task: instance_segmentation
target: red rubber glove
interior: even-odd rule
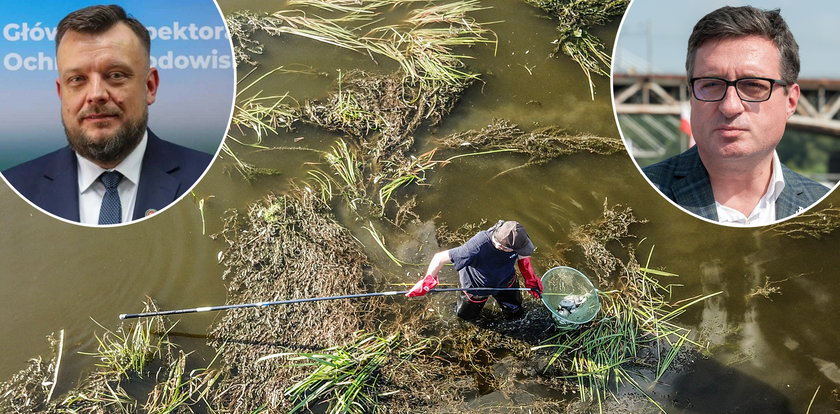
[[[428,273],[424,278],[417,282],[404,296],[410,297],[414,297],[421,296],[425,295],[428,291],[432,289],[438,285],[438,278]]]
[[[530,292],[535,298],[540,299],[543,291],[543,285],[540,279],[535,274],[531,265],[529,256],[521,259],[517,263],[518,267],[525,281],[525,287],[532,289]]]

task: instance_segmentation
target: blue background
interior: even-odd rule
[[[175,55],[211,56],[216,49],[216,56],[227,56],[229,64],[223,69],[160,69],[160,84],[156,102],[149,107],[149,128],[164,139],[212,154],[217,153],[229,123],[234,96],[235,70],[229,37],[226,30],[221,39],[201,40],[170,40],[152,39],[151,56],[162,56],[171,51]],[[60,119],[60,102],[56,92],[55,81],[57,74],[55,70],[30,71],[22,69],[15,71],[7,69],[0,60],[0,78],[2,85],[0,105],[0,171],[67,145]],[[192,0],[182,1],[160,0],[109,2],[74,1],[14,2],[5,2],[0,9],[0,59],[11,53],[27,56],[36,56],[40,51],[54,60],[55,53],[54,40],[28,41],[8,41],[2,32],[8,24],[27,24],[31,27],[41,22],[39,27],[53,30],[60,20],[70,12],[93,4],[118,4],[147,27],[172,26],[176,21],[183,26],[224,26],[224,21],[216,4],[211,0]]]

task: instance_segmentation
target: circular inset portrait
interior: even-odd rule
[[[763,0],[752,2],[671,2],[655,0],[634,0],[624,16],[616,42],[613,64],[613,97],[617,123],[630,155],[649,183],[664,197],[683,210],[706,221],[732,226],[760,226],[777,222],[804,212],[825,197],[840,179],[840,75],[837,54],[829,51],[840,50],[840,39],[834,35],[840,14],[840,4],[822,0],[795,6],[780,0]]]
[[[0,19],[2,68],[0,72],[4,85],[4,99],[0,106],[0,170],[4,179],[22,198],[50,215],[71,222],[94,226],[116,225],[140,220],[161,211],[181,198],[201,179],[220,149],[231,118],[235,84],[235,69],[230,38],[218,6],[213,0],[164,1],[154,0],[142,2],[118,1],[107,6],[84,1],[18,3],[5,9]]]

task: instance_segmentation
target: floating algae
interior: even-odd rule
[[[504,119],[495,119],[487,126],[479,130],[470,130],[450,135],[436,141],[441,147],[450,149],[465,148],[478,151],[491,150],[507,150],[529,155],[528,165],[539,165],[562,156],[581,152],[585,152],[602,155],[609,155],[625,150],[622,140],[615,138],[594,136],[590,134],[572,134],[557,127],[548,127],[540,128],[530,132],[525,132],[516,125]]]
[[[629,228],[632,224],[648,222],[647,220],[637,218],[633,213],[631,208],[618,205],[609,207],[605,199],[603,215],[591,223],[573,228],[569,237],[573,241],[579,245],[582,250],[588,266],[592,269],[601,281],[607,280],[614,271],[621,268],[623,261],[614,255],[607,246],[612,242],[617,242],[621,245],[621,239],[636,237],[630,233]]]
[[[840,228],[840,208],[829,207],[819,210],[808,212],[786,221],[769,226],[764,232],[772,232],[778,235],[783,235],[795,239],[802,239],[808,237],[819,239],[832,233],[838,228]]]

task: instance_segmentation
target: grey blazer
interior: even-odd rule
[[[714,197],[708,173],[701,160],[696,146],[680,154],[650,166],[643,168],[643,172],[662,194],[692,213],[714,221],[718,220]],[[801,209],[808,208],[828,192],[828,188],[787,168],[782,164],[785,187],[776,202],[776,219],[780,220],[796,213]]]

